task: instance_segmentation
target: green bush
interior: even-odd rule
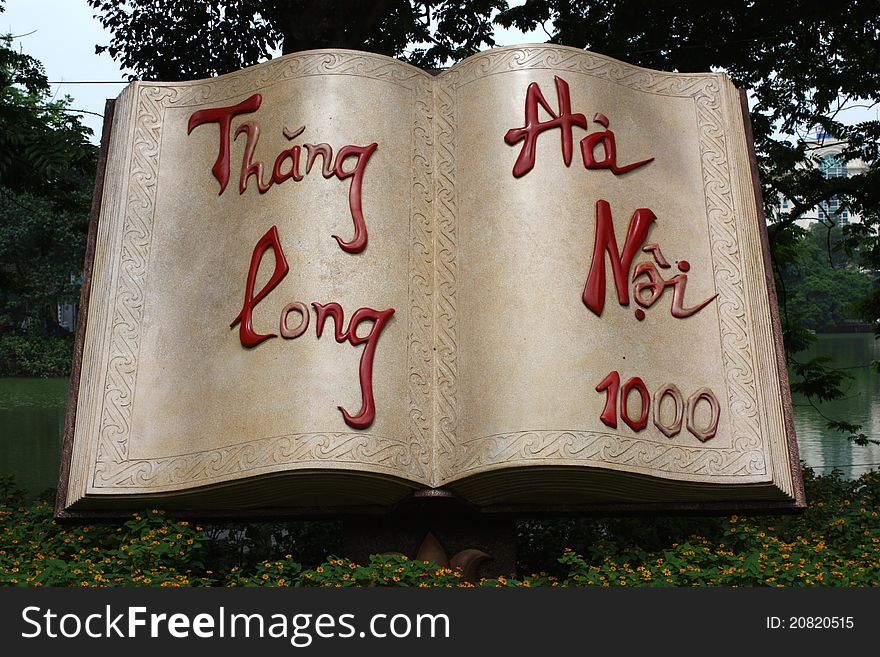
[[[333,524],[289,523],[284,531],[269,523],[201,526],[170,518],[160,511],[139,512],[122,524],[57,524],[48,498],[29,501],[6,479],[0,486],[0,586],[286,586],[311,587],[380,586],[464,587],[621,586],[880,586],[880,472],[869,473],[857,480],[843,480],[836,473],[819,477],[804,471],[810,508],[803,514],[792,515],[695,518],[624,518],[521,523],[519,548],[536,567],[537,573],[465,582],[458,570],[393,554],[374,555],[366,565],[322,553],[337,539]],[[310,567],[304,566],[306,556],[320,560]],[[566,540],[577,546],[556,549]],[[544,545],[538,538],[544,528]]]
[[[20,376],[45,378],[69,376],[73,354],[73,337],[41,337],[6,335],[0,337],[0,376]]]

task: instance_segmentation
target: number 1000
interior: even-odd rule
[[[600,416],[601,421],[607,426],[617,429],[618,416],[632,431],[639,432],[647,427],[650,415],[654,425],[666,436],[672,438],[680,433],[683,426],[700,441],[706,442],[715,436],[720,415],[720,404],[712,391],[705,387],[698,389],[685,401],[683,395],[674,384],[666,384],[654,392],[653,399],[644,381],[639,377],[631,377],[621,385],[619,372],[611,371],[596,387],[597,392],[606,392],[606,398],[604,408]],[[701,401],[709,404],[710,414],[708,424],[701,428],[697,426],[696,414],[697,408]],[[672,422],[665,422],[661,416],[661,405],[667,396],[674,404],[674,413]],[[632,393],[639,395],[641,403],[640,413],[635,417],[631,414],[629,403]]]

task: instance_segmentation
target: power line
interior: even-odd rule
[[[74,84],[91,85],[114,84],[118,84],[125,85],[129,84],[129,81],[114,81],[86,80],[82,81],[72,80],[62,80],[58,81],[48,81],[49,84]]]
[[[62,111],[70,113],[89,114],[98,117],[102,118],[105,116],[101,113],[95,112],[93,111],[80,109],[70,108],[63,108]]]
[[[60,111],[78,114],[88,114],[103,118],[103,114],[89,110],[62,107],[56,109]],[[18,109],[31,110],[40,112],[47,111],[53,111],[57,108],[36,107],[23,105],[11,105],[10,108]]]

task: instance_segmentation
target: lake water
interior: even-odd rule
[[[16,484],[32,493],[38,493],[45,489],[56,486],[60,456],[60,446],[67,400],[68,379],[0,378],[0,476],[14,475]]]
[[[850,334],[821,334],[809,351],[797,355],[800,361],[816,356],[827,356],[850,377],[842,386],[845,392],[843,398],[813,407],[804,399],[797,396],[793,399],[796,429],[802,459],[819,474],[829,473],[836,467],[847,477],[854,478],[870,470],[880,468],[880,445],[859,446],[846,440],[846,435],[828,429],[825,417],[862,425],[862,432],[872,439],[880,441],[880,376],[869,365],[872,360],[880,360],[880,344],[871,333],[854,333]]]
[[[880,375],[870,369],[869,362],[880,359],[880,347],[871,334],[821,334],[810,352],[800,355],[803,359],[818,355],[830,356],[851,378],[845,384],[846,393],[843,399],[820,405],[818,410],[799,397],[794,399],[795,419],[801,458],[819,473],[827,473],[836,467],[847,477],[857,477],[869,470],[880,468],[880,445],[861,447],[846,440],[845,436],[826,428],[827,421],[822,415],[862,425],[864,433],[875,439],[880,439]],[[33,494],[56,485],[68,385],[67,379],[42,379],[0,378],[0,475],[14,474],[18,484]]]

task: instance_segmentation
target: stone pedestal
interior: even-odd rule
[[[428,490],[416,493],[392,512],[384,515],[348,517],[343,520],[344,555],[359,563],[367,563],[369,555],[393,552],[401,553],[411,558],[428,559],[442,565],[459,566],[469,580],[513,574],[516,568],[516,527],[514,518],[480,513],[444,491]]]

